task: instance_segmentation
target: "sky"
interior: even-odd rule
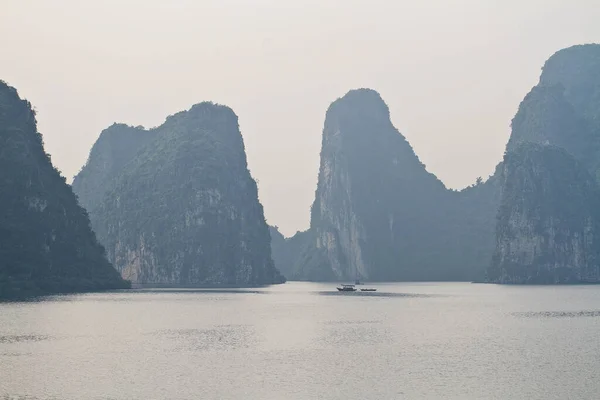
[[[510,131],[510,122],[525,94],[537,83],[543,62],[557,50],[576,44],[600,42],[600,4],[595,0],[171,0],[0,0],[0,78],[13,86],[36,107],[39,129],[55,166],[71,181],[87,160],[90,149],[102,130],[116,121],[150,128],[161,124],[166,117],[207,99],[230,106],[238,115],[251,173],[256,178],[267,222],[278,227],[287,236],[309,227],[309,212],[315,193],[324,116],[330,103],[351,89],[365,87],[377,90],[389,106],[393,123],[406,138],[426,167],[449,187],[459,189],[472,184],[479,176],[487,178],[501,159]]]

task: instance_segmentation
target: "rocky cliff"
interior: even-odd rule
[[[488,271],[488,279],[493,282],[510,283],[549,283],[598,282],[597,228],[598,180],[600,172],[600,45],[583,45],[568,48],[555,53],[545,64],[539,82],[524,99],[512,123],[512,133],[508,144],[502,175],[502,205],[498,213],[496,248],[492,264]]]
[[[0,298],[10,298],[49,293],[101,290],[128,287],[128,282],[124,282],[106,258],[103,247],[97,242],[85,210],[78,205],[76,197],[59,172],[52,166],[49,155],[45,153],[41,136],[37,131],[35,115],[28,101],[20,99],[15,89],[0,81],[0,188],[0,279]]]
[[[132,160],[139,150],[156,136],[156,130],[147,131],[141,127],[135,127],[116,123],[101,132],[100,136],[93,146],[88,158],[88,162],[74,179],[72,184],[74,192],[78,195],[80,204],[88,210],[95,210],[102,200],[107,188],[128,162]]]
[[[324,129],[318,185],[311,213],[311,228],[303,234],[308,242],[294,264],[291,277],[311,280],[352,279],[356,276],[373,280],[480,280],[487,271],[489,280],[499,282],[562,282],[595,280],[592,264],[596,260],[594,240],[595,219],[586,202],[579,197],[570,199],[581,206],[586,218],[555,205],[533,219],[531,209],[523,211],[524,206],[534,207],[536,201],[552,201],[539,196],[540,190],[560,197],[561,190],[581,190],[586,200],[595,197],[583,169],[600,181],[600,45],[592,44],[571,47],[557,52],[545,63],[539,82],[525,98],[512,122],[512,133],[507,146],[507,159],[512,165],[500,164],[491,178],[459,192],[449,191],[421,164],[406,140],[391,124],[387,107],[376,92],[365,89],[352,91],[332,104],[327,113]],[[568,186],[550,162],[562,162],[572,175],[582,179]],[[571,216],[574,224],[567,229],[564,224]],[[289,239],[276,245],[285,249]],[[521,276],[515,270],[520,268],[524,270]]]
[[[541,284],[595,282],[600,278],[600,233],[599,216],[600,192],[595,180],[584,166],[565,150],[554,146],[525,143],[506,153],[501,174],[503,190],[496,231],[496,248],[491,267],[488,271],[488,279],[493,282],[504,283],[530,283]]]
[[[596,127],[600,126],[600,44],[586,44],[578,45],[563,49],[557,52],[548,59],[544,65],[542,74],[540,78],[539,86],[554,86],[558,85],[564,87],[564,96],[570,102],[580,115]]]
[[[574,46],[557,52],[548,59],[544,65],[539,82],[526,96],[512,122],[512,131],[507,150],[513,150],[518,143],[529,142],[552,145],[563,148],[577,159],[585,164],[595,176],[600,166],[600,45],[591,44]]]
[[[96,144],[88,162],[76,179],[75,189],[90,207],[90,215],[99,239],[106,247],[109,258],[124,277],[138,283],[182,285],[249,285],[279,283],[284,279],[274,266],[271,256],[269,231],[258,198],[257,187],[248,170],[243,142],[239,129],[237,116],[228,107],[207,103],[199,103],[188,110],[169,117],[163,125],[148,132],[120,128],[113,139],[119,142],[127,140],[119,136],[123,132],[134,140],[144,141],[129,147],[133,150],[120,155],[122,147]],[[104,190],[91,193],[82,190],[101,186]]]
[[[311,235],[310,231],[297,232],[293,237],[286,238],[281,234],[276,226],[270,226],[271,244],[272,255],[275,265],[286,278],[296,280],[302,279],[302,276],[297,274],[296,267],[296,263],[302,253],[311,241]]]
[[[320,168],[315,199],[311,211],[310,242],[295,264],[293,276],[308,280],[353,279],[357,277],[370,280],[428,280],[477,279],[483,276],[484,267],[492,256],[494,215],[499,201],[498,186],[493,179],[461,192],[450,191],[420,162],[410,145],[391,123],[388,107],[377,92],[369,89],[352,90],[333,103],[327,111],[323,133]]]

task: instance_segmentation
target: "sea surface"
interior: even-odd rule
[[[247,399],[600,399],[600,286],[503,286],[463,283],[367,284],[378,289],[377,293],[337,293],[334,284],[292,283],[264,288],[220,290],[149,290],[49,297],[35,302],[0,304],[0,399],[35,400]]]

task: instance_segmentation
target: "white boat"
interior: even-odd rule
[[[337,287],[337,290],[340,291],[344,291],[353,292],[357,290],[354,285],[346,285],[344,284],[340,286],[342,287]]]

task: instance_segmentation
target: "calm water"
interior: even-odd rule
[[[598,399],[600,391],[600,286],[536,287],[506,287],[460,283],[396,284],[375,285],[379,292],[338,294],[333,285],[290,283],[264,289],[219,291],[145,291],[54,297],[37,303],[0,304],[0,399],[279,399]]]

